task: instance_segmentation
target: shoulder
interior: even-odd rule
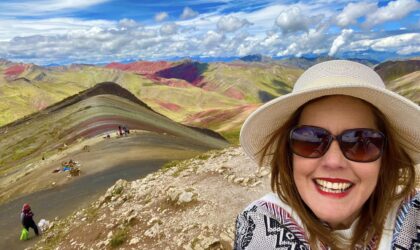
[[[399,249],[414,249],[420,241],[420,193],[418,189],[410,195],[410,196],[403,200],[398,209],[395,220],[395,225],[392,243],[393,246]]]
[[[309,248],[303,227],[300,224],[300,219],[296,218],[291,208],[286,204],[280,200],[276,194],[271,193],[253,202],[244,209],[237,217],[236,226],[235,249],[275,249],[280,248],[303,249]]]

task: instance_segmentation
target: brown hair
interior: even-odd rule
[[[361,212],[360,217],[355,228],[351,244],[351,248],[361,244],[365,246],[375,237],[380,240],[382,233],[385,220],[390,208],[391,204],[400,199],[409,195],[415,187],[415,170],[413,161],[396,139],[395,134],[384,115],[375,107],[366,101],[360,100],[370,106],[373,112],[378,129],[384,133],[387,139],[386,145],[382,157],[380,170],[377,184],[372,194],[363,206]],[[261,150],[260,166],[267,161],[266,157],[272,157],[270,162],[268,162],[271,166],[271,189],[278,194],[281,199],[294,209],[302,220],[305,227],[309,235],[309,243],[313,249],[317,249],[317,243],[318,241],[334,249],[343,249],[343,240],[340,236],[333,233],[332,229],[324,225],[303,201],[300,196],[293,178],[293,170],[292,153],[289,148],[288,143],[288,135],[290,130],[297,125],[301,114],[304,107],[322,98],[321,97],[306,103],[294,112],[284,124],[269,136],[267,142]]]

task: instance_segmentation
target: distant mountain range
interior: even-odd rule
[[[177,122],[216,130],[226,135],[237,134],[242,123],[246,116],[261,104],[276,97],[290,92],[295,81],[305,69],[317,63],[335,58],[330,57],[273,59],[259,55],[250,55],[231,62],[204,63],[186,59],[177,62],[161,61],[154,62],[140,61],[125,63],[111,63],[101,66],[79,64],[45,67],[29,64],[16,63],[0,59],[0,126],[42,110],[68,97],[90,88],[101,82],[114,82],[129,91],[131,95],[155,111]],[[419,103],[419,59],[383,62],[378,65],[377,61],[357,58],[352,60],[360,62],[374,68],[382,77],[389,88]]]

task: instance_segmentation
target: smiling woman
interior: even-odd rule
[[[321,63],[310,68],[297,80],[292,93],[268,102],[253,113],[245,122],[241,132],[241,144],[247,154],[260,165],[271,165],[271,185],[273,192],[250,204],[237,218],[235,249],[414,249],[420,242],[418,231],[420,227],[420,194],[415,188],[416,172],[415,165],[420,163],[420,109],[416,104],[386,89],[381,79],[371,68],[354,62],[338,60]]]

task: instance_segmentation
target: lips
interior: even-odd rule
[[[331,196],[337,198],[341,198],[347,195],[353,184],[351,181],[343,179],[333,178],[317,178],[313,180],[317,189],[321,194]]]

